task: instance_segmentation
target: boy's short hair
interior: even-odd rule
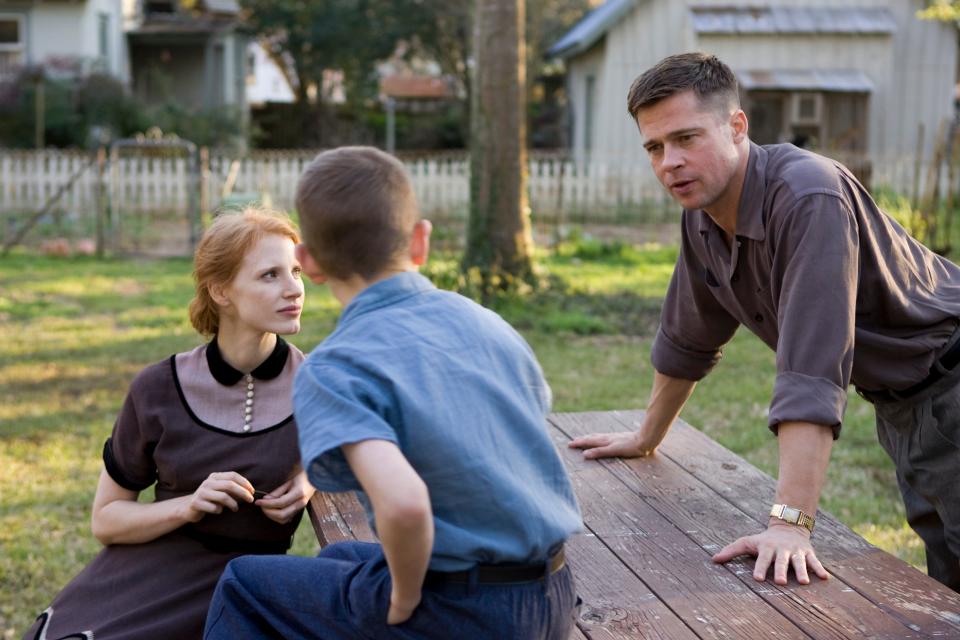
[[[297,184],[296,203],[304,245],[325,274],[338,279],[349,279],[353,274],[369,280],[384,271],[409,247],[413,229],[419,217],[412,185],[403,164],[392,156],[373,147],[349,146],[321,152],[305,169]]]
[[[645,72],[632,83],[628,93],[628,111],[632,119],[636,120],[640,111],[655,104],[660,101],[683,91],[693,90],[702,105],[713,107],[719,111],[728,111],[739,107],[738,83],[732,70],[715,56],[703,53],[684,53],[667,57]]]

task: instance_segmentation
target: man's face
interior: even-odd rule
[[[657,177],[674,199],[686,209],[708,209],[715,203],[725,204],[723,198],[738,189],[732,187],[740,157],[737,146],[746,136],[746,118],[739,109],[730,113],[722,112],[710,102],[701,103],[693,91],[689,90],[675,94],[639,111],[637,121],[651,163]]]

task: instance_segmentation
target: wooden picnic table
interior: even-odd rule
[[[567,557],[577,579],[577,591],[584,601],[574,638],[725,639],[960,638],[960,596],[904,562],[875,547],[827,513],[820,511],[813,539],[819,557],[833,577],[825,582],[813,577],[811,585],[799,585],[791,575],[787,586],[752,579],[753,559],[743,558],[718,566],[711,561],[712,554],[737,537],[765,528],[776,481],[695,429],[678,420],[655,455],[644,459],[588,461],[565,445],[574,437],[598,431],[635,430],[642,416],[640,411],[552,414],[549,421],[552,436],[572,478],[584,518],[584,531],[567,542]],[[316,494],[310,507],[314,526],[322,546],[339,540],[374,540],[361,507],[352,494]]]

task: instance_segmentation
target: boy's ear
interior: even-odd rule
[[[410,257],[413,264],[420,266],[426,263],[429,254],[430,242],[430,237],[432,230],[432,223],[427,220],[420,220],[415,224],[411,240],[410,251]]]
[[[319,266],[303,243],[298,243],[295,247],[295,256],[301,266],[303,273],[313,282],[317,284],[322,284],[326,282],[327,277]]]

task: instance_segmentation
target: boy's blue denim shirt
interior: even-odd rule
[[[550,390],[534,354],[523,338],[496,314],[455,293],[439,290],[417,272],[406,272],[374,284],[361,292],[344,310],[334,332],[311,353],[298,372],[294,387],[294,406],[304,467],[312,484],[321,491],[357,490],[373,524],[371,509],[339,446],[377,438],[395,443],[428,487],[435,523],[435,539],[430,569],[444,571],[462,570],[479,563],[536,562],[547,558],[550,549],[581,528],[581,519],[570,481],[547,430],[546,418],[550,405]]]

